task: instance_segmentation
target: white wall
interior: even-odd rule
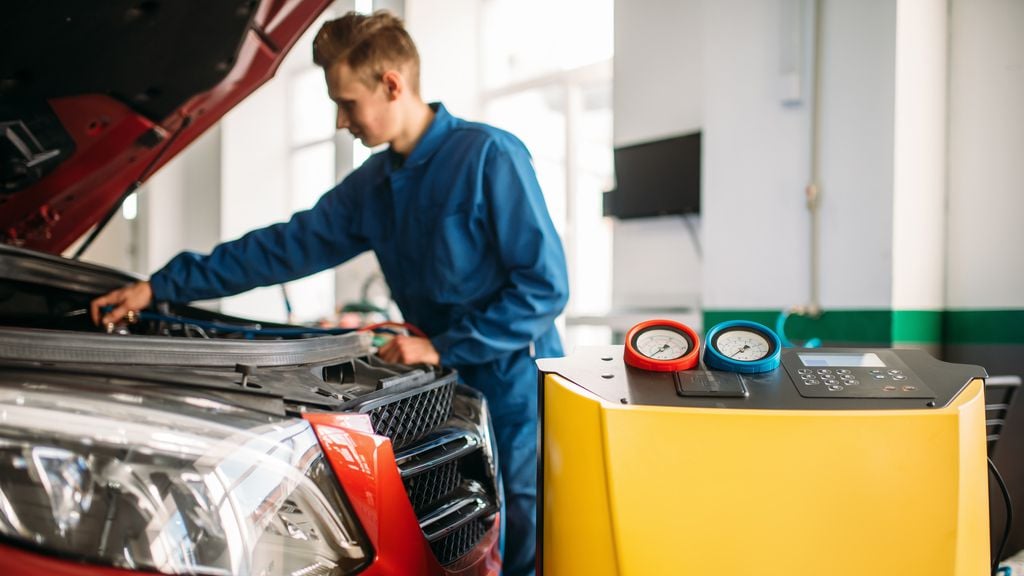
[[[126,221],[119,212],[110,221],[101,233],[82,256],[81,260],[141,274],[143,270],[138,265],[137,251],[134,241],[138,225],[136,221]],[[62,255],[69,258],[74,255],[92,230],[89,230],[86,235],[79,239],[65,250]]]
[[[1024,308],[1024,130],[1024,3],[1019,0],[952,0],[950,81],[948,255],[948,308]]]
[[[1019,0],[824,0],[822,29],[820,297],[824,309],[935,309],[1019,308],[1024,306],[1024,126],[1024,6]],[[776,309],[805,302],[809,295],[809,219],[802,194],[810,172],[810,119],[806,83],[800,105],[783,105],[780,58],[788,47],[785,21],[795,0],[730,0],[677,2],[623,0],[616,4],[616,144],[640,141],[699,127],[704,133],[703,186],[703,304],[710,309]],[[655,258],[637,259],[637,244],[658,244],[686,254],[689,238],[660,220],[617,225],[615,268],[618,306],[650,286],[685,285]],[[804,71],[812,63],[809,41],[802,52]],[[648,274],[622,274],[623,267]],[[795,1],[806,10],[814,3]]]
[[[701,0],[666,1],[660,0],[615,0],[615,52],[613,74],[613,143],[618,147],[696,131],[702,127],[705,103],[704,87],[707,81],[704,56],[705,36]],[[615,221],[613,226],[612,305],[616,311],[641,308],[656,309],[691,307],[699,304],[702,279],[702,264],[683,221],[677,216]],[[700,217],[694,224],[700,230]]]
[[[700,127],[703,131],[703,306],[723,309],[782,308],[806,302],[810,295],[809,217],[803,192],[810,178],[810,120],[811,2],[794,3],[783,0],[727,0],[673,3],[670,11],[662,1],[633,1],[616,3],[616,143],[621,143],[620,131],[637,140]],[[844,1],[826,1],[823,15],[821,133],[821,303],[826,307],[888,307],[891,302],[891,274],[896,5],[888,0]],[[676,233],[668,232],[657,241],[685,253],[689,240],[682,228]],[[660,284],[665,271],[630,278],[631,285]],[[803,91],[789,89],[787,72],[800,71],[805,84]],[[792,31],[804,38],[793,66]],[[621,293],[620,256],[616,251],[616,287]],[[680,46],[680,38],[699,39],[699,47]],[[785,102],[795,94],[803,94],[798,105]],[[634,265],[653,269],[654,260]],[[622,240],[617,227],[616,244]]]
[[[803,191],[810,178],[810,118],[808,110],[811,57],[809,2],[798,3],[796,14],[782,1],[652,2],[619,2],[616,6],[615,144],[653,139],[667,134],[703,129],[703,264],[692,257],[689,237],[680,225],[650,221],[643,232],[681,253],[676,266],[653,266],[654,262],[627,258],[633,251],[619,249],[636,243],[629,222],[616,225],[615,300],[619,306],[654,286],[675,286],[677,301],[687,302],[694,288],[685,281],[703,267],[703,306],[710,308],[781,308],[804,302],[810,297],[809,219]],[[824,16],[822,120],[821,299],[826,306],[887,306],[890,300],[892,141],[895,9],[891,2],[876,0],[867,2],[830,2]],[[784,32],[796,29],[805,39],[795,56],[804,84],[801,105],[784,104],[784,60],[794,56]],[[647,299],[664,302],[666,297],[652,293]],[[645,274],[622,273],[631,267]],[[785,14],[797,22],[782,22]],[[864,223],[874,232],[864,235]]]
[[[140,270],[148,275],[159,269],[171,258],[182,250],[208,251],[220,238],[221,127],[217,124],[190,145],[149,180],[139,194],[139,230],[138,245]]]
[[[701,19],[703,2],[699,0],[616,0],[614,7],[615,17],[615,45],[613,98],[615,103],[614,128],[614,146],[622,146],[698,130],[702,126],[704,102],[702,96],[705,74],[703,55],[705,32]]]
[[[780,94],[781,2],[730,1],[704,3],[705,64],[704,172],[703,195],[705,258],[704,303],[706,308],[753,308],[789,306],[807,297],[807,217],[802,193],[808,178],[808,116],[805,107],[784,107]]]
[[[478,32],[480,4],[478,0],[405,0],[405,18],[407,29],[417,45],[421,59],[421,95],[427,102],[442,101],[451,114],[473,120],[480,118],[479,94],[481,89],[480,82]]]
[[[680,308],[696,309],[700,307],[702,271],[699,254],[683,216],[664,216],[653,218],[629,219],[614,222],[612,247],[613,263],[612,292],[612,306],[614,313],[634,310],[668,310]],[[693,227],[700,236],[700,217],[688,216]]]
[[[288,194],[288,136],[286,98],[287,86],[279,77],[267,83],[225,116],[221,122],[223,127],[221,197],[222,210],[220,221],[221,240],[235,239],[251,230],[284,220],[291,211],[291,200]],[[287,315],[280,287],[275,286],[256,289],[221,301],[221,310],[225,313],[261,319],[283,321]],[[213,248],[212,243],[204,252]]]
[[[821,230],[821,302],[824,308],[890,308],[892,296],[893,161],[896,28],[896,4],[890,0],[826,0],[824,4],[822,42]],[[809,275],[805,267],[802,284],[809,284]]]

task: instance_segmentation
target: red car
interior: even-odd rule
[[[136,573],[290,575],[497,575],[500,571],[501,500],[489,413],[481,395],[457,383],[457,374],[443,367],[388,365],[373,354],[371,333],[324,334],[314,329],[263,325],[190,307],[162,303],[133,322],[100,332],[87,318],[90,299],[134,279],[127,274],[57,256],[93,226],[104,221],[138,185],[274,73],[286,52],[329,2],[322,0],[110,1],[55,0],[7,7],[0,31],[0,207],[0,403],[0,575],[107,575]]]

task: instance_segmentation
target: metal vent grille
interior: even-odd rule
[[[432,549],[440,564],[444,566],[453,563],[472,549],[485,535],[487,528],[484,522],[480,520],[474,520],[461,527],[450,534],[430,544]]]
[[[381,404],[376,403],[368,410],[374,430],[377,434],[389,437],[396,451],[401,449],[419,440],[446,421],[451,414],[452,400],[455,384],[454,378],[440,386],[431,388],[415,394],[397,398],[393,401]]]
[[[458,468],[458,461],[454,460],[447,463],[412,477],[405,479],[405,486],[414,509],[419,514],[430,504],[451,493],[460,483],[462,478]]]

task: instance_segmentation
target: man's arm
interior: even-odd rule
[[[150,279],[155,299],[182,302],[222,297],[237,294],[259,286],[274,285],[306,276],[339,264],[368,248],[366,241],[351,234],[352,208],[346,205],[346,197],[340,185],[322,197],[312,209],[298,212],[287,222],[275,224],[249,233],[236,240],[220,244],[208,256],[185,251],[174,258]]]
[[[151,277],[145,287],[150,291],[150,299],[184,302],[228,296],[257,287],[282,283],[332,267],[368,249],[368,241],[352,232],[353,210],[342,184],[325,194],[312,209],[298,212],[288,222],[276,224],[251,232],[236,240],[220,244],[208,256],[183,251]],[[115,306],[104,318],[103,322],[117,322],[129,311],[145,307],[150,301],[142,302],[140,283],[114,291],[93,301],[91,307],[94,320],[98,319],[100,306]]]
[[[449,330],[431,339],[443,363],[455,365],[486,362],[511,352],[523,349],[550,329],[552,322],[563,309],[568,299],[568,281],[564,252],[547,210],[528,152],[517,140],[494,142],[484,156],[484,194],[489,204],[489,211],[499,255],[509,275],[507,283],[496,298],[480,311],[467,315]]]

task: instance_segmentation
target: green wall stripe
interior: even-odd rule
[[[785,325],[786,336],[791,340],[797,342],[813,337],[821,338],[826,344],[889,345],[900,344],[1024,344],[1024,310],[847,310],[827,310],[818,318],[790,316]],[[721,321],[739,319],[755,321],[774,329],[779,314],[779,310],[705,310],[702,316],[705,330]]]
[[[897,343],[917,343],[926,344],[943,342],[943,311],[931,310],[897,310],[892,312],[892,342]]]
[[[947,342],[958,344],[1024,344],[1024,310],[949,310],[944,314],[943,323],[943,330]]]

